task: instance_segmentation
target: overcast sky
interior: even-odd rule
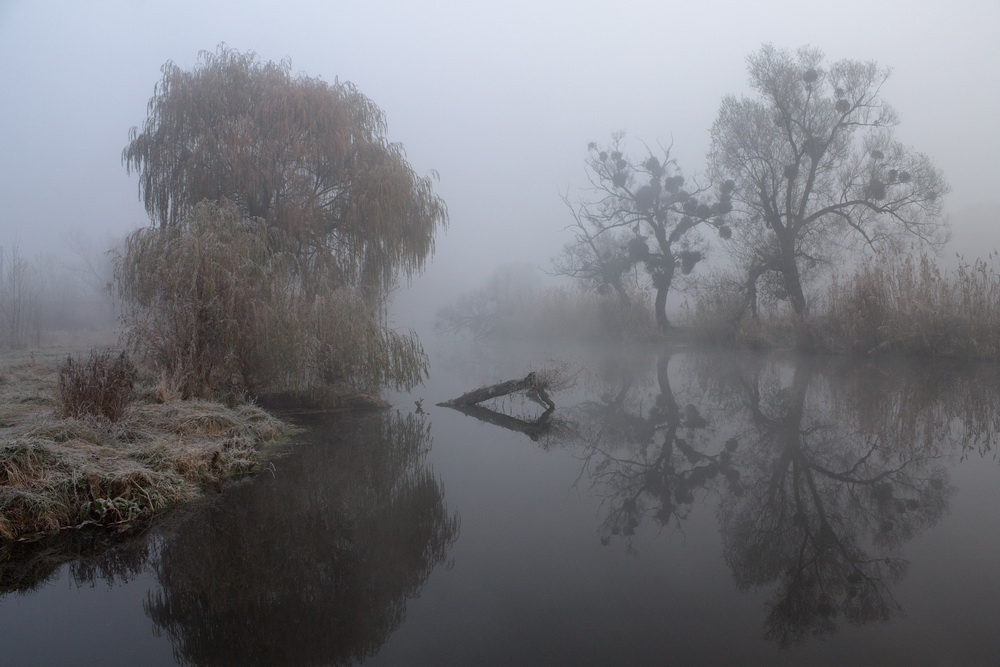
[[[19,243],[33,252],[75,229],[120,235],[149,222],[119,158],[130,127],[141,124],[162,64],[170,59],[186,69],[220,42],[271,59],[289,58],[296,73],[352,81],[387,113],[390,138],[403,144],[417,172],[439,171],[438,191],[450,206],[451,228],[438,239],[436,256],[426,274],[398,297],[397,321],[403,324],[481,281],[497,265],[517,261],[545,267],[569,237],[563,229],[571,221],[558,195],[585,185],[583,162],[588,141],[604,142],[617,129],[650,143],[670,143],[686,175],[703,171],[709,131],[723,96],[746,91],[746,56],[767,42],[790,50],[809,43],[835,59],[874,60],[894,70],[883,94],[902,117],[896,136],[935,159],[954,188],[946,204],[954,227],[953,251],[969,254],[1000,246],[999,226],[981,224],[1000,208],[1000,84],[1000,0],[785,2],[770,1],[460,2],[61,2],[0,0],[0,244]]]

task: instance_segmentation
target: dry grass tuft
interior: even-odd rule
[[[138,374],[138,369],[123,351],[116,355],[109,349],[101,351],[93,351],[87,361],[69,356],[59,369],[58,397],[61,404],[63,417],[77,417],[92,416],[114,422],[121,420],[136,397],[135,385]]]

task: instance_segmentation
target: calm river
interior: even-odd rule
[[[105,551],[87,543],[73,546],[83,557],[66,561],[55,552],[30,551],[0,568],[0,662],[7,665],[264,665],[363,664],[382,665],[1000,665],[1000,380],[996,366],[871,361],[692,351],[652,346],[585,347],[430,341],[431,379],[411,394],[392,395],[395,410],[363,420],[315,424],[265,473],[237,484],[137,540]],[[558,407],[551,412],[515,396],[467,413],[434,405],[470,389],[554,366],[573,378],[572,386],[552,395]]]

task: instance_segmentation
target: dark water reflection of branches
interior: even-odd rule
[[[125,584],[141,574],[152,573],[160,587],[149,593],[144,607],[157,632],[169,635],[178,662],[202,665],[352,664],[374,654],[404,620],[408,598],[415,597],[434,568],[444,563],[459,531],[458,519],[445,508],[443,487],[424,462],[431,445],[430,425],[422,416],[387,413],[355,421],[313,426],[304,437],[310,439],[276,462],[274,470],[241,482],[192,512],[174,516],[151,535],[111,545],[103,536],[83,533],[52,543],[17,546],[0,569],[2,592],[31,590],[50,578],[67,562],[71,580],[81,586],[103,581],[111,585]]]
[[[891,585],[905,573],[906,562],[901,553],[902,545],[941,518],[951,493],[940,446],[914,446],[913,441],[900,439],[892,420],[864,423],[860,415],[843,405],[844,393],[834,388],[830,378],[821,376],[814,360],[797,360],[785,368],[763,366],[754,374],[741,376],[727,397],[732,407],[747,422],[735,463],[741,471],[742,493],[724,495],[719,511],[726,559],[740,588],[766,586],[774,587],[768,606],[768,636],[784,646],[810,635],[834,632],[840,618],[857,625],[887,619],[900,610],[891,595]]]
[[[655,361],[655,383],[651,385],[634,376],[618,374],[596,400],[583,401],[569,411],[578,445],[582,446],[583,472],[599,487],[605,503],[605,516],[600,529],[602,544],[621,539],[629,551],[634,551],[632,539],[643,520],[650,519],[664,526],[681,524],[699,492],[713,486],[717,477],[734,483],[739,476],[731,466],[730,442],[717,447],[712,444],[710,423],[693,403],[681,405],[671,385],[669,354],[662,354]]]
[[[83,530],[68,532],[45,538],[37,542],[6,542],[0,546],[0,596],[11,594],[27,594],[40,588],[57,576],[63,566],[68,566],[72,580],[79,585],[93,586],[100,581],[110,586],[129,582],[147,569],[147,563],[155,548],[145,531],[146,526],[137,526],[126,534],[108,534],[102,530]]]
[[[834,632],[842,621],[857,625],[890,618],[900,611],[890,589],[906,572],[903,545],[942,518],[953,491],[943,457],[994,452],[1000,414],[995,376],[947,364],[857,363],[806,358],[663,353],[655,363],[655,390],[638,378],[611,376],[596,396],[564,412],[584,461],[584,473],[605,500],[600,539],[606,544],[620,539],[631,552],[635,533],[643,522],[680,527],[699,497],[716,496],[725,558],[740,588],[770,588],[766,635],[780,645],[789,645],[811,635]]]
[[[268,483],[255,483],[236,490],[224,505],[209,507],[198,520],[189,521],[164,544],[155,569],[161,588],[150,595],[144,607],[158,629],[169,633],[179,659],[196,664],[351,664],[374,654],[404,619],[407,599],[416,595],[433,569],[443,562],[458,533],[458,520],[445,509],[442,487],[423,462],[430,445],[429,425],[417,415],[386,414],[323,433],[325,441],[280,460],[275,477]]]

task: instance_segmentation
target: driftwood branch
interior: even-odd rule
[[[518,380],[511,380],[469,391],[456,398],[437,404],[442,406],[455,408],[473,406],[490,399],[508,395],[517,392],[525,392],[528,398],[538,403],[550,411],[556,406],[546,391],[550,383],[544,377],[532,371],[525,378]]]

